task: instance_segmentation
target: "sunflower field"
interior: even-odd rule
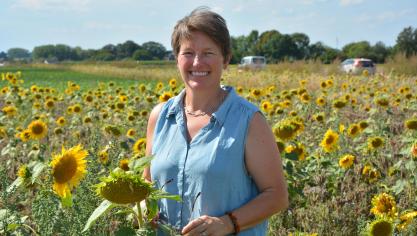
[[[157,103],[166,101],[180,92],[183,87],[174,65],[168,77],[151,80],[103,80],[92,86],[84,86],[74,80],[60,81],[59,87],[51,83],[35,83],[22,72],[15,70],[1,73],[0,100],[0,235],[153,235],[154,217],[157,213],[156,201],[160,198],[179,199],[153,187],[141,178],[141,173],[152,157],[145,157],[147,119],[151,110]],[[417,80],[415,76],[392,73],[372,75],[365,74],[355,76],[333,73],[313,73],[289,70],[241,71],[234,67],[225,72],[222,83],[232,85],[239,94],[258,106],[270,124],[280,151],[290,195],[290,208],[270,218],[269,235],[417,235]]]

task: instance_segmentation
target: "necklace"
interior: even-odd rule
[[[206,112],[202,111],[199,112],[190,110],[189,108],[190,107],[185,105],[184,108],[185,113],[194,117],[204,116],[207,115],[211,116],[211,115],[216,109],[216,108],[222,104],[226,96],[225,93],[222,92],[222,90],[219,92],[221,93],[221,97],[219,103],[216,103],[209,107]],[[184,98],[184,102],[185,104],[185,100]]]

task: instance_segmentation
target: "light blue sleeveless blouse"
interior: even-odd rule
[[[189,144],[187,139],[182,100],[185,93],[185,89],[177,96],[172,98],[164,104],[157,121],[154,132],[152,153],[154,157],[151,163],[151,177],[157,188],[161,188],[168,193],[181,196],[182,202],[163,199],[159,201],[160,215],[161,219],[178,229],[182,229],[188,222],[202,215],[217,216],[223,216],[226,212],[237,209],[257,196],[259,192],[253,180],[248,174],[245,166],[244,151],[249,125],[253,115],[260,110],[254,105],[237,95],[233,88],[225,86],[222,88],[228,91],[228,95],[222,104],[212,116],[207,126],[203,127]],[[266,220],[257,225],[238,234],[251,236],[266,235],[267,222]]]

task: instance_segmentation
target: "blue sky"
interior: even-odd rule
[[[22,47],[31,51],[35,46],[63,43],[72,47],[79,46],[85,49],[97,49],[109,43],[116,44],[131,40],[139,44],[149,41],[155,41],[161,43],[170,51],[170,36],[176,21],[187,14],[196,7],[204,5],[221,14],[226,19],[231,36],[248,35],[254,28],[261,33],[265,31],[274,29],[286,34],[301,32],[309,35],[311,44],[320,41],[329,46],[339,49],[348,43],[366,40],[373,44],[380,40],[388,46],[393,46],[399,33],[407,26],[417,27],[417,0],[253,0],[212,0],[208,1],[192,0],[169,1],[155,0],[0,0],[0,51],[5,51],[13,47]]]

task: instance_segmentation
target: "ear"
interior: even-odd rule
[[[224,59],[223,68],[223,69],[227,69],[228,64],[229,65],[232,55],[230,54]]]

